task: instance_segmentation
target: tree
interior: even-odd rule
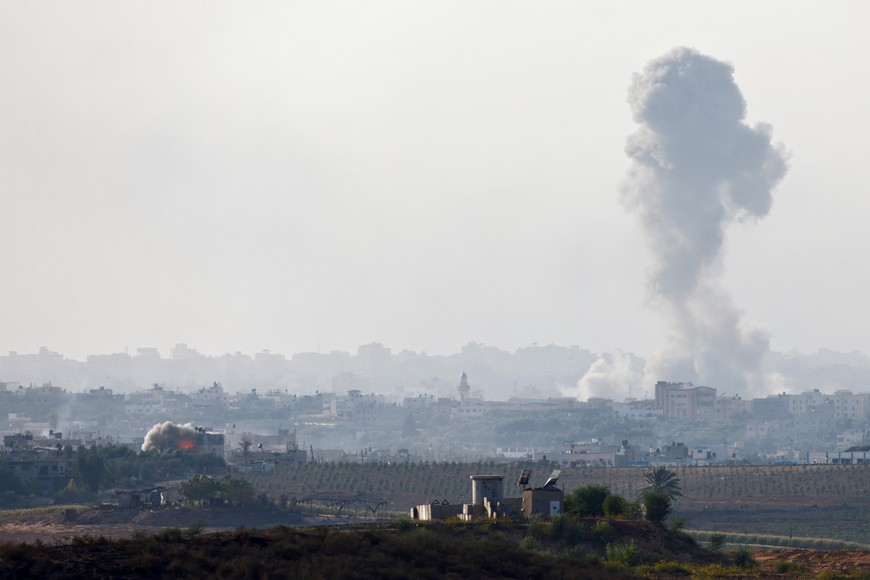
[[[642,498],[647,520],[660,524],[663,523],[671,511],[671,499],[666,493],[658,491],[649,491]]]
[[[187,500],[195,503],[207,501],[217,496],[224,488],[223,484],[219,479],[198,474],[193,477],[179,486],[179,493]]]
[[[615,517],[623,515],[625,512],[627,507],[625,498],[615,494],[610,494],[603,500],[603,511],[606,517]]]
[[[246,480],[233,478],[228,475],[220,479],[197,474],[179,486],[179,492],[188,502],[199,503],[207,502],[213,499],[222,498],[235,505],[243,505],[251,502],[256,495],[252,484]]]
[[[94,492],[98,491],[106,473],[105,465],[103,456],[98,448],[94,447],[90,449],[80,447],[77,452],[74,462],[74,468],[80,480],[89,491]]]
[[[682,496],[681,490],[680,481],[674,472],[663,466],[659,466],[649,472],[644,473],[644,480],[646,484],[640,491],[639,495],[642,497],[651,492],[664,493],[671,502],[677,497]]]
[[[609,494],[609,490],[606,486],[590,484],[577,488],[566,495],[564,499],[565,509],[567,513],[582,516],[600,516],[604,515],[604,509],[603,505],[605,500]]]
[[[246,480],[233,478],[227,476],[221,481],[222,489],[219,494],[228,500],[234,505],[244,505],[251,502],[254,498],[255,494],[254,488],[252,484]]]
[[[244,463],[247,464],[248,460],[248,455],[250,447],[253,445],[252,441],[246,437],[240,441],[239,445],[242,449]]]

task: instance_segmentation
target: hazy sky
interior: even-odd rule
[[[637,128],[626,100],[633,73],[678,45],[733,64],[750,123],[765,122],[789,153],[789,173],[773,192],[773,206],[765,219],[728,228],[722,281],[745,322],[769,333],[772,349],[809,352],[821,347],[870,352],[870,277],[866,249],[870,244],[870,123],[869,36],[870,2],[408,2],[40,2],[0,0],[0,351],[34,352],[42,344],[72,357],[146,346],[168,347],[183,341],[205,353],[352,349],[375,340],[394,348],[449,354],[471,340],[510,349],[536,342],[650,354],[661,341],[662,313],[650,305],[647,278],[652,262],[637,220],[618,201],[628,167],[625,140]]]

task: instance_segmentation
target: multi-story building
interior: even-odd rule
[[[16,478],[26,487],[44,492],[55,492],[63,488],[74,474],[72,459],[62,455],[51,453],[33,453],[17,455],[5,463],[11,470]]]
[[[843,420],[862,421],[870,417],[870,394],[866,393],[861,393],[855,394],[848,390],[837,390],[831,397],[834,407],[834,417],[838,420]]]
[[[665,416],[679,419],[694,420],[713,420],[715,416],[716,398],[717,389],[703,386],[694,386],[690,383],[674,383],[663,381],[658,381],[655,386],[656,407],[662,409]]]
[[[750,407],[749,402],[741,398],[738,394],[731,397],[721,396],[716,398],[715,407],[715,420],[722,421],[727,419],[733,415],[749,411]]]
[[[785,396],[790,414],[796,415],[815,412],[828,400],[828,395],[821,393],[819,388],[796,395],[787,395]]]

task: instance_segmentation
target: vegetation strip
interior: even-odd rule
[[[721,534],[727,537],[727,544],[734,545],[741,545],[776,548],[781,547],[823,550],[846,549],[870,550],[870,544],[826,538],[808,537],[791,537],[778,535],[722,532],[709,530],[683,529],[684,532],[699,541],[707,541],[710,535]]]

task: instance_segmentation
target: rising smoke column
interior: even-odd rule
[[[177,425],[170,421],[155,424],[148,432],[141,447],[142,451],[148,451],[154,449],[161,451],[176,449],[189,450],[195,448],[197,443],[197,431],[192,423],[180,424]]]
[[[678,48],[648,64],[642,73],[634,75],[628,99],[638,130],[628,138],[626,152],[633,162],[621,193],[622,201],[629,211],[637,214],[655,262],[649,281],[654,295],[667,311],[672,326],[663,347],[647,361],[645,380],[694,381],[734,393],[762,384],[761,363],[769,344],[765,333],[743,328],[740,313],[720,285],[721,251],[726,227],[732,222],[763,218],[771,208],[771,190],[787,172],[783,149],[771,143],[771,128],[767,125],[745,125],[745,102],[733,78],[733,67],[687,48]]]

